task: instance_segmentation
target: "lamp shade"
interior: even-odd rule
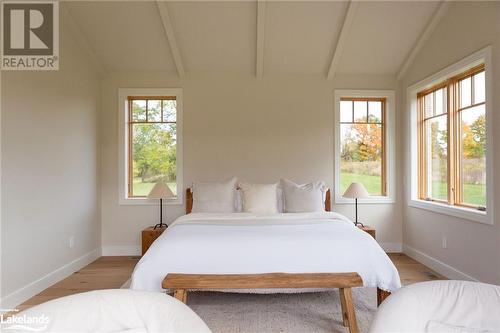
[[[170,189],[167,184],[166,184],[162,182],[157,182],[154,186],[148,195],[149,200],[150,199],[167,199],[174,198],[175,196]]]
[[[364,198],[369,197],[369,194],[365,188],[361,183],[357,183],[355,182],[350,185],[343,195],[344,198],[353,198],[355,199],[360,198]]]

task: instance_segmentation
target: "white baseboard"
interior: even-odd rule
[[[478,281],[477,279],[472,277],[445,263],[426,254],[407,245],[403,245],[403,253],[425,265],[433,270],[449,279],[458,280]]]
[[[102,255],[105,256],[140,256],[141,254],[141,247],[139,246],[103,246],[102,249]]]
[[[63,279],[99,258],[101,254],[99,249],[95,249],[48,274],[1,298],[1,304],[2,308],[8,308],[12,309],[24,302],[30,298]]]
[[[390,253],[401,253],[403,250],[402,244],[400,243],[393,243],[381,242],[383,243],[379,243],[379,244],[385,252]]]

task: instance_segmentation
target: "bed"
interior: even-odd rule
[[[191,213],[192,201],[192,194],[188,188],[186,195],[186,215],[180,217],[155,241],[136,266],[132,276],[131,288],[136,290],[155,291],[163,291],[162,282],[168,273],[199,274],[257,274],[283,272],[288,273],[328,273],[357,272],[362,279],[364,287],[377,287],[379,300],[389,293],[400,288],[400,279],[396,268],[383,250],[371,236],[354,226],[352,222],[341,214],[329,211],[330,206],[329,191],[325,205],[326,212],[318,213],[286,213],[266,215],[243,213],[220,214],[208,213]],[[230,290],[236,292],[247,292],[266,293],[285,292],[289,293],[311,291],[311,289],[282,289],[264,289]]]

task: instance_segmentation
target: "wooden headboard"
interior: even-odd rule
[[[192,209],[193,201],[193,194],[191,188],[187,188],[186,191],[186,214],[187,214],[191,213]],[[331,193],[329,188],[326,193],[325,202],[325,211],[331,211]]]

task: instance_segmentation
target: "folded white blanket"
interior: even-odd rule
[[[400,280],[396,268],[385,253],[371,236],[357,228],[346,218],[340,214],[329,212],[320,213],[293,213],[266,215],[259,215],[243,213],[223,214],[190,214],[179,218],[157,239],[135,267],[131,285],[131,289],[157,291],[161,290],[161,282],[168,273],[214,274],[252,274],[278,272],[292,273],[349,272],[357,272],[362,278],[365,286],[376,287],[389,291],[394,291],[400,287]],[[254,290],[259,293],[278,292],[290,292],[290,290]]]

